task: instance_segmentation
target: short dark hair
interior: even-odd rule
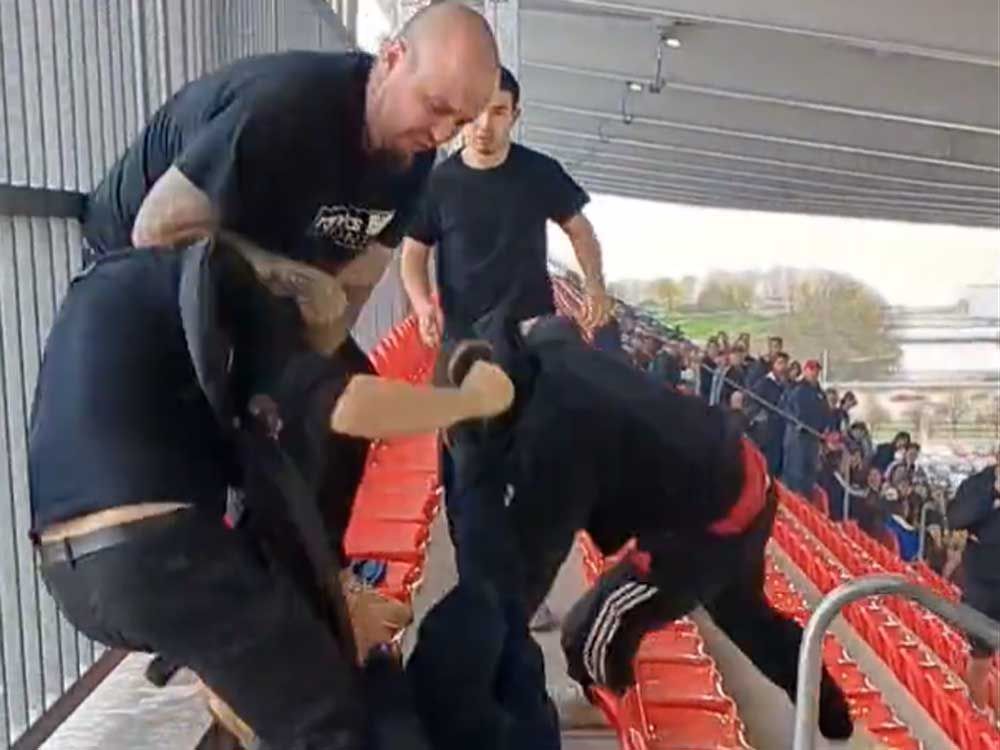
[[[781,351],[777,351],[773,357],[772,363],[782,359],[790,362],[790,356],[787,352]]]
[[[510,92],[512,99],[512,108],[516,110],[519,105],[521,92],[519,83],[513,73],[507,67],[503,66],[501,68],[500,83],[499,87],[501,91]]]

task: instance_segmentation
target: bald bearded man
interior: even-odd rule
[[[384,247],[397,245],[409,211],[433,162],[435,147],[447,141],[485,106],[499,78],[498,54],[491,30],[480,15],[458,3],[437,3],[415,15],[398,36],[386,43],[376,57],[358,52],[328,53],[297,51],[245,58],[185,86],[157,112],[89,198],[83,230],[91,255],[128,247],[176,246],[209,235],[217,229],[232,231],[273,252],[335,271],[358,255],[373,252],[385,262]]]

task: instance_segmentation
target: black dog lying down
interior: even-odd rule
[[[525,617],[543,601],[579,530],[586,530],[606,555],[634,539],[638,547],[611,570],[576,604],[564,622],[562,642],[571,675],[583,686],[602,685],[619,694],[634,682],[633,660],[643,635],[704,605],[716,623],[767,677],[794,699],[802,628],[770,608],[764,594],[765,551],[777,507],[763,458],[724,411],[670,391],[619,360],[589,348],[568,319],[553,318],[540,320],[511,361],[504,364],[516,387],[515,407],[476,436],[484,455],[477,475],[464,478],[477,496],[478,522],[467,523],[462,545],[477,545],[476,534],[496,551],[498,534],[509,540],[509,552],[480,567],[426,621],[408,670],[437,750],[555,748],[559,742],[545,744],[545,711],[534,702],[523,712],[512,710],[497,678],[514,664],[534,664],[539,652],[530,639],[517,637],[528,626]],[[820,729],[827,738],[846,739],[854,730],[844,695],[824,669],[821,691]],[[505,642],[485,620],[468,613],[478,605],[485,611],[491,596],[501,603],[491,610],[523,620],[504,624]],[[522,693],[535,698],[544,687],[542,670],[520,670]],[[464,619],[491,636],[473,648],[463,648],[469,629]],[[470,719],[464,722],[448,711],[447,695],[458,692],[452,699]]]

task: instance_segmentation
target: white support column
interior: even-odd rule
[[[502,64],[510,70],[520,82],[520,0],[485,0],[484,13],[494,32],[498,43]],[[515,126],[513,135],[516,141],[521,138],[521,122]]]
[[[342,0],[341,5],[341,20],[347,30],[352,45],[357,45],[358,0]]]

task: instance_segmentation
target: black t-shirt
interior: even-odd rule
[[[418,211],[405,234],[426,245],[436,245],[437,278],[447,337],[457,339],[470,334],[472,323],[502,306],[511,320],[521,320],[554,312],[554,302],[547,266],[546,221],[565,222],[581,211],[590,198],[555,160],[514,143],[505,162],[495,168],[483,170],[468,167],[458,152],[437,167],[432,174]]]
[[[223,227],[247,236],[266,249],[304,261],[341,262],[358,252],[372,238],[392,247],[398,243],[409,214],[433,164],[434,152],[420,153],[406,169],[390,165],[387,159],[370,155],[362,149],[365,87],[374,58],[360,53],[325,53],[298,51],[244,59],[183,87],[153,117],[89,198],[83,233],[98,253],[130,247],[132,230],[140,205],[155,182],[172,164],[210,197],[220,214]]]
[[[179,313],[178,292],[182,253],[140,250],[133,253],[109,255],[74,279],[51,330],[39,374],[29,436],[29,468],[34,528],[126,503],[165,501],[221,501],[222,491],[231,479],[232,459],[213,412],[196,379]]]

